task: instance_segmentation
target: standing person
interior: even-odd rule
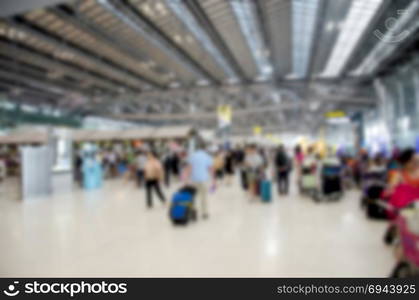
[[[248,187],[247,174],[246,168],[244,163],[245,159],[245,151],[242,147],[238,147],[238,148],[235,152],[235,164],[239,167],[240,171],[240,180],[242,188],[245,191],[247,191]]]
[[[362,188],[363,182],[363,178],[367,169],[369,159],[368,152],[361,148],[355,157],[354,172],[354,180],[358,188]]]
[[[373,159],[370,159],[367,169],[367,172],[370,173],[381,173],[386,174],[387,172],[387,163],[385,159],[381,154],[377,154]]]
[[[197,196],[200,200],[201,212],[204,219],[208,218],[208,209],[207,202],[208,184],[211,179],[214,181],[214,177],[213,160],[212,158],[205,149],[205,144],[202,142],[197,144],[197,150],[190,155],[188,159],[188,164],[186,168],[186,172],[187,176],[197,191]]]
[[[180,176],[180,162],[181,164],[180,158],[180,154],[177,150],[176,152],[174,152],[171,158],[171,163],[172,173],[178,180]]]
[[[214,167],[216,180],[222,181],[224,177],[225,161],[224,152],[221,150],[217,152],[214,159]]]
[[[316,178],[319,172],[321,168],[319,162],[319,157],[316,155],[315,150],[313,146],[309,146],[307,149],[307,153],[303,157],[303,159],[301,164],[301,168],[305,170],[310,170],[310,174],[316,175]],[[331,152],[329,150],[329,156]]]
[[[2,154],[0,154],[0,182],[1,182],[5,179],[7,174],[6,161],[5,156]]]
[[[362,178],[365,174],[367,171],[369,165],[370,157],[368,151],[364,149],[361,149],[359,154],[360,158],[359,160],[360,162],[359,164],[361,176],[361,181],[362,179]]]
[[[131,149],[129,149],[127,153],[127,157],[128,171],[128,179],[130,180],[134,178],[135,181],[136,177],[136,163],[135,154],[133,150]]]
[[[269,161],[268,156],[266,152],[266,149],[262,148],[261,148],[257,149],[257,150],[259,154],[262,159],[262,161],[263,169],[267,169],[269,165]]]
[[[165,177],[164,179],[166,187],[169,187],[170,185],[170,176],[172,172],[172,161],[174,154],[169,151],[167,151],[163,158],[164,176]]]
[[[81,186],[82,186],[83,177],[82,168],[83,164],[83,160],[82,156],[81,151],[78,151],[76,155],[75,162],[75,178],[77,183]]]
[[[117,176],[117,162],[118,158],[117,155],[114,150],[110,149],[108,153],[107,162],[108,160],[110,173],[111,178],[113,178]]]
[[[394,151],[392,157],[389,161],[387,167],[387,181],[390,182],[388,183],[393,182],[394,179],[398,174],[400,166],[399,159],[399,153],[395,152]]]
[[[142,187],[143,186],[144,178],[144,170],[146,165],[147,159],[147,157],[142,149],[137,152],[136,159],[136,169],[137,185],[138,187]]]
[[[419,159],[416,154],[414,148],[408,148],[400,153],[399,160],[400,167],[397,173],[393,177],[389,185],[390,190],[394,190],[399,184],[404,184],[419,188]]]
[[[256,199],[259,193],[259,187],[261,172],[263,171],[264,161],[257,149],[256,145],[251,145],[247,150],[244,163],[247,171],[247,178],[248,184],[249,200],[253,200]]]
[[[227,185],[229,185],[229,187],[232,183],[232,179],[234,174],[234,155],[233,151],[230,150],[226,152],[225,159],[225,167],[224,171],[225,171]]]
[[[289,190],[289,173],[291,169],[291,166],[289,158],[286,153],[283,145],[280,145],[276,154],[274,163],[275,167],[275,174],[277,179],[278,189],[278,193],[281,195],[287,195]]]
[[[297,184],[300,185],[301,174],[303,161],[304,161],[304,155],[302,149],[300,145],[295,146],[294,155],[295,164],[297,171]]]
[[[163,180],[164,174],[162,165],[158,159],[156,153],[149,151],[147,155],[147,159],[145,163],[144,169],[144,173],[146,184],[146,192],[147,204],[148,208],[152,208],[152,200],[153,188],[159,197],[164,204],[166,201],[164,194],[163,194],[159,183]]]

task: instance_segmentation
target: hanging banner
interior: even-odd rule
[[[231,125],[232,119],[232,110],[230,105],[219,105],[217,109],[218,123],[220,128],[229,127],[227,126]]]

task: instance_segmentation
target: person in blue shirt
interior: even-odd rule
[[[210,180],[214,180],[213,159],[208,153],[205,149],[205,143],[199,143],[195,151],[189,155],[187,162],[188,162],[187,171],[187,177],[191,183],[196,189],[197,193],[197,197],[200,203],[202,216],[204,219],[208,218],[208,212],[207,197],[209,186]]]

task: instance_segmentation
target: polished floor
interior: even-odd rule
[[[380,277],[388,275],[394,263],[392,250],[383,245],[382,238],[386,224],[367,220],[360,209],[358,191],[348,192],[343,200],[337,203],[316,204],[307,199],[301,198],[293,191],[290,196],[283,198],[275,197],[272,203],[249,202],[236,184],[232,186],[221,186],[210,197],[210,219],[199,221],[186,227],[173,227],[168,219],[167,208],[158,201],[152,210],[146,210],[144,192],[126,180],[119,179],[106,182],[102,190],[86,191],[75,188],[71,192],[40,199],[32,199],[24,202],[17,200],[16,182],[9,181],[0,185],[0,276],[27,277],[69,277],[211,277],[215,276],[236,277]],[[176,185],[165,193],[170,196]]]

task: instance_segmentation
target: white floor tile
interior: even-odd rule
[[[17,199],[15,182],[0,187],[0,254],[0,276],[67,276],[140,277],[159,276],[294,277],[382,277],[388,275],[394,263],[391,249],[384,246],[382,239],[386,224],[367,220],[359,207],[359,193],[349,191],[343,200],[337,203],[327,203],[317,204],[308,199],[301,198],[294,192],[290,197],[276,198],[269,204],[248,201],[236,183],[233,187],[221,186],[210,198],[210,218],[185,227],[173,227],[168,218],[167,208],[157,201],[152,210],[146,210],[144,192],[125,180],[107,181],[102,190],[84,191],[77,188],[70,193],[22,202]],[[169,197],[175,188],[165,192]]]

